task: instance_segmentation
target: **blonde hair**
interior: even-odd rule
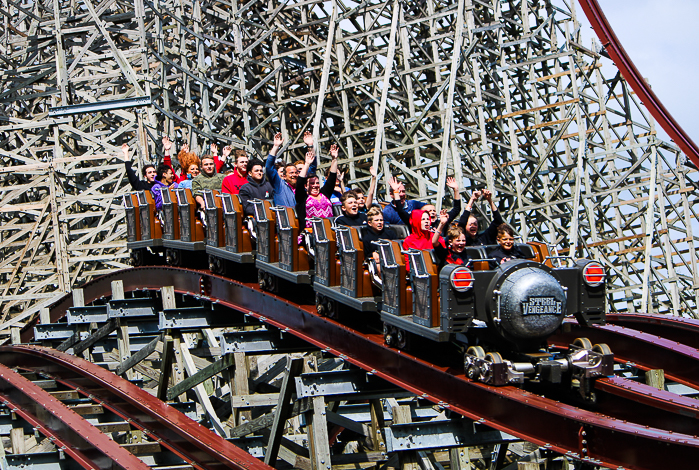
[[[366,214],[367,218],[369,222],[373,221],[374,218],[379,215],[384,215],[379,207],[374,206],[369,209]]]

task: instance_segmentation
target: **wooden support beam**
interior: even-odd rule
[[[275,466],[279,451],[281,441],[283,436],[284,424],[289,417],[291,408],[291,397],[295,390],[294,381],[295,377],[302,371],[304,360],[299,358],[295,358],[288,361],[287,373],[284,378],[279,394],[279,400],[277,405],[276,412],[270,431],[270,435],[266,449],[264,462],[268,465]]]
[[[115,372],[118,375],[122,375],[128,370],[134,367],[154,352],[157,344],[162,341],[162,335],[157,337],[150,341],[147,345],[140,349],[137,353],[133,355],[125,361],[121,362]]]
[[[276,408],[274,411],[265,414],[246,423],[240,425],[230,430],[229,435],[232,438],[242,437],[273,426],[278,414]],[[289,412],[288,419],[297,416],[310,410],[312,406],[310,400],[303,399],[295,402],[294,403]]]
[[[227,369],[236,363],[232,354],[229,354],[224,356],[219,360],[204,369],[202,369],[190,376],[178,384],[169,389],[167,393],[167,399],[168,401],[183,393],[197,385],[209,379],[222,371]]]
[[[329,443],[328,429],[326,417],[326,405],[324,396],[314,396],[312,399],[312,411],[308,412],[312,415],[307,420],[307,427],[309,435],[310,453],[314,470],[323,470],[331,468],[331,461]]]
[[[89,337],[73,346],[74,352],[75,354],[79,354],[88,349],[92,347],[94,344],[103,339],[116,330],[118,326],[118,322],[114,319],[109,319],[103,326],[99,328],[92,334]]]
[[[161,401],[166,401],[168,386],[172,374],[174,355],[174,341],[170,338],[166,338],[163,344],[163,352],[161,355],[161,360],[160,379],[156,395]]]

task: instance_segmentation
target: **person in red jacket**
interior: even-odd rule
[[[179,183],[187,179],[186,171],[181,171],[179,174],[175,172],[175,170],[172,164],[171,154],[173,149],[173,143],[170,141],[168,136],[164,136],[162,139],[164,159],[163,157],[163,164],[167,166],[172,170],[174,177],[173,183]],[[185,144],[180,152],[177,159],[181,162],[181,154],[188,152],[188,146],[189,145]]]
[[[248,173],[247,169],[248,163],[248,157],[245,150],[239,149],[235,151],[235,166],[233,172],[224,178],[222,186],[222,192],[232,194],[238,194],[241,187],[248,183]]]

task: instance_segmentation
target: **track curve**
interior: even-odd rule
[[[670,137],[698,168],[699,166],[699,148],[675,120],[659,99],[645,80],[628,55],[614,32],[597,0],[580,0],[581,6],[602,44],[624,78],[640,98],[648,110]]]
[[[0,348],[0,400],[16,404],[21,402],[30,418],[40,415],[40,408],[46,409],[54,418],[56,432],[64,434],[78,453],[76,460],[86,468],[148,468],[142,461],[106,437],[92,425],[38,387],[8,368],[17,368],[36,372],[65,384],[85,395],[97,398],[101,406],[108,407],[143,430],[157,442],[197,469],[218,469],[231,468],[243,470],[270,470],[271,468],[203,426],[195,422],[130,382],[97,365],[78,357],[40,346],[23,345]],[[50,420],[45,420],[41,427],[46,427]]]
[[[284,329],[334,355],[338,356],[407,390],[446,408],[490,426],[551,449],[591,463],[640,469],[658,468],[668,464],[668,457],[677,464],[699,458],[699,439],[692,434],[684,434],[618,419],[608,415],[583,409],[513,387],[494,387],[470,381],[464,377],[462,368],[447,364],[432,364],[420,358],[384,346],[382,334],[376,333],[360,333],[340,323],[315,315],[315,305],[300,305],[261,291],[256,284],[237,282],[205,272],[171,267],[145,267],[119,271],[90,282],[83,287],[84,301],[89,302],[110,295],[111,281],[122,280],[125,291],[160,289],[165,286],[173,286],[176,292],[203,297],[239,311],[246,312],[280,329]],[[69,295],[54,304],[51,315],[54,322],[73,303]],[[685,429],[693,428],[690,422]]]

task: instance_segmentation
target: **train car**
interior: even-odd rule
[[[279,281],[313,287],[318,315],[337,318],[340,305],[362,312],[376,312],[382,323],[386,346],[407,349],[414,335],[438,343],[454,343],[463,350],[464,371],[469,378],[494,385],[534,381],[569,384],[588,398],[594,378],[612,374],[613,354],[605,344],[592,345],[582,337],[564,351],[551,351],[546,346],[546,339],[561,327],[566,316],[574,316],[583,326],[605,322],[605,272],[601,264],[591,260],[562,259],[550,256],[546,245],[535,242],[517,245],[529,259],[508,261],[491,270],[488,263],[489,247],[468,247],[469,265],[447,265],[441,269],[430,251],[403,250],[400,240],[379,240],[380,265],[365,260],[362,239],[363,228],[334,226],[332,219],[311,219],[312,230],[301,230],[293,208],[273,207],[270,201],[254,201],[256,232],[246,229],[238,197],[210,192],[205,193],[205,225],[196,214],[191,192],[176,193],[180,210],[169,209],[166,203],[158,218],[146,195],[125,197],[129,234],[144,233],[142,225],[147,222],[151,234],[158,234],[158,219],[163,218],[163,246],[182,251],[201,251],[196,242],[205,243],[211,270],[221,274],[221,260],[249,266],[254,261],[260,287],[271,292],[279,292]],[[129,248],[135,251],[158,244],[151,238],[129,241]],[[167,255],[168,265],[185,259],[181,253]],[[169,237],[178,225],[180,239],[175,247]],[[132,209],[135,200],[144,200],[143,209]],[[411,269],[405,269],[407,256]],[[254,236],[257,250],[252,249]],[[298,243],[305,234],[306,242]]]
[[[140,266],[147,263],[152,263],[162,250],[163,228],[155,213],[155,204],[152,193],[148,191],[140,191],[124,195],[122,202],[125,209],[127,224],[127,247],[130,251],[131,265]]]

